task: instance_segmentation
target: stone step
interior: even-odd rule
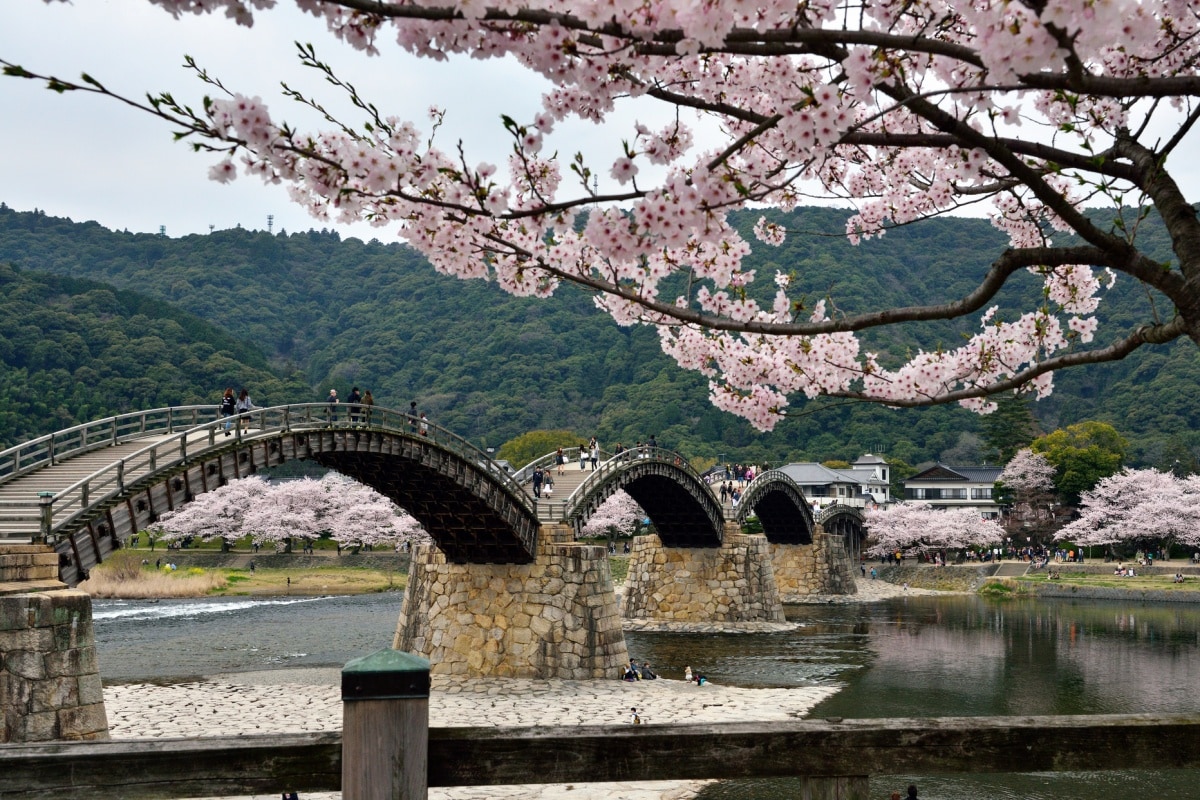
[[[68,588],[66,584],[56,579],[48,579],[46,580],[0,582],[0,596],[22,594],[38,592],[62,590]]]

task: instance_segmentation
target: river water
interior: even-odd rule
[[[802,624],[796,631],[772,634],[726,634],[628,633],[629,653],[668,677],[680,677],[688,664],[717,683],[754,687],[837,685],[840,691],[815,709],[812,715],[850,718],[1200,711],[1200,607],[1182,604],[1160,607],[1123,603],[1020,600],[991,601],[972,596],[904,597],[883,603],[788,607],[788,618]],[[399,593],[352,597],[135,601],[94,601],[94,615],[101,671],[106,682],[145,681],[173,682],[219,672],[335,665],[390,645],[401,600]],[[1172,771],[968,776],[872,776],[872,796],[882,797],[915,782],[923,800],[1086,800],[1135,795],[1152,800],[1182,800],[1200,797],[1200,772]],[[793,782],[778,780],[722,782],[703,791],[701,800],[784,800],[798,796]]]

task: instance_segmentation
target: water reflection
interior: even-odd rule
[[[789,617],[806,625],[782,645],[770,671],[756,670],[758,685],[794,685],[807,679],[836,681],[843,689],[813,710],[813,716],[872,717],[1179,712],[1200,710],[1196,689],[1200,682],[1200,609],[1190,606],[1150,607],[1137,604],[1057,601],[989,601],[974,597],[914,598],[867,606],[808,606],[789,609]],[[1132,794],[1168,800],[1196,797],[1198,773],[1191,771],[1062,774],[922,776],[872,776],[871,795],[882,797],[913,782],[920,786],[922,799],[991,800],[1008,797],[1035,800],[1079,800]],[[797,797],[794,781],[727,781],[704,790],[702,800],[768,800]],[[739,659],[727,657],[721,662],[726,681],[736,683]],[[720,639],[709,648],[727,648],[733,643]],[[754,651],[758,644],[737,646]]]

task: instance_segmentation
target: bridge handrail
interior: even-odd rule
[[[556,465],[557,450],[537,458],[514,473],[513,477],[522,485],[531,481],[535,470],[539,468],[544,468]],[[578,459],[580,450],[587,450],[578,446],[563,448],[564,457],[569,465]],[[611,457],[612,453],[600,448],[599,453],[602,460]]]
[[[108,500],[124,491],[125,474],[147,467],[150,474],[187,460],[189,439],[194,444],[197,436],[207,437],[204,449],[216,447],[218,434],[228,423],[235,442],[289,430],[323,430],[335,425],[340,429],[352,430],[356,424],[349,421],[349,405],[339,406],[337,412],[347,422],[333,422],[327,403],[304,403],[264,408],[231,417],[223,417],[189,428],[161,441],[153,443],[96,471],[48,497],[39,498],[43,538],[48,541],[57,535],[57,531],[72,523],[96,504]],[[425,420],[414,420],[407,412],[373,406],[368,411],[360,406],[358,427],[422,436],[487,470],[534,516],[536,512],[530,499],[515,480],[483,451],[453,432]],[[242,419],[259,426],[251,431],[242,431]]]
[[[661,447],[648,447],[644,446],[625,449],[622,453],[613,456],[601,463],[596,471],[590,474],[565,500],[564,511],[576,508],[579,502],[591,491],[591,487],[603,482],[606,475],[616,471],[631,463],[637,463],[644,460],[650,460],[673,464],[682,469],[694,478],[712,494],[711,488],[681,453]],[[713,501],[718,503],[714,494]]]
[[[173,433],[181,427],[193,427],[216,415],[218,406],[192,405],[159,408],[126,413],[87,422],[35,438],[0,451],[0,485],[58,459],[122,442],[137,436],[159,433]]]

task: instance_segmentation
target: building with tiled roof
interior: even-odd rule
[[[1000,517],[1000,507],[993,497],[994,484],[1005,469],[1001,466],[954,466],[939,463],[903,481],[905,502],[925,503],[937,508],[975,508],[983,517],[994,518]]]
[[[879,456],[867,454],[853,462],[850,469],[832,469],[815,462],[801,462],[789,464],[779,468],[799,485],[808,500],[820,509],[835,503],[863,508],[890,503],[889,481],[890,471],[889,465]]]

